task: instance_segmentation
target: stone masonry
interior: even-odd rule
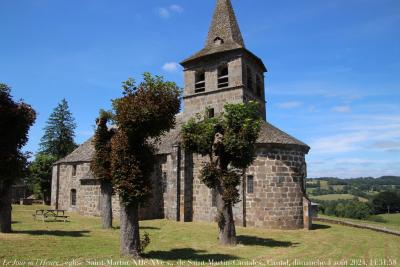
[[[185,82],[183,99],[184,111],[176,116],[177,124],[175,128],[163,136],[158,146],[157,160],[154,164],[154,170],[152,175],[153,195],[149,203],[140,208],[140,219],[166,219],[185,222],[198,221],[214,222],[216,214],[215,193],[200,182],[199,173],[207,159],[187,151],[181,146],[180,132],[183,123],[197,114],[204,114],[209,109],[209,116],[215,116],[222,112],[226,103],[243,103],[251,100],[259,103],[260,115],[263,119],[257,145],[256,157],[253,164],[246,170],[239,188],[241,201],[234,208],[234,216],[237,225],[272,229],[298,229],[311,227],[311,203],[305,194],[304,181],[306,174],[305,156],[310,148],[305,144],[268,123],[266,119],[266,109],[264,75],[267,70],[262,60],[248,50],[245,46],[230,0],[217,0],[215,12],[204,48],[182,62]],[[90,164],[94,151],[91,138],[69,155],[55,164],[53,168],[52,191],[52,205],[57,208],[78,212],[83,215],[100,216],[101,199],[100,194],[100,181],[90,172]],[[113,197],[113,207],[114,217],[119,215],[118,195]]]

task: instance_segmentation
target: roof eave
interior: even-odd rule
[[[268,72],[268,71],[265,65],[262,60],[253,53],[244,47],[240,47],[233,49],[229,50],[219,51],[203,55],[195,56],[198,54],[202,52],[204,50],[201,50],[190,57],[180,62],[180,65],[186,69],[188,65],[194,62],[202,60],[209,57],[226,53],[237,51],[242,51],[248,54],[248,55],[252,57],[259,63],[262,68],[264,72]]]

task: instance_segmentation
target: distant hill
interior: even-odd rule
[[[383,176],[378,178],[369,177],[365,177],[346,179],[342,179],[335,177],[331,177],[309,178],[306,180],[307,186],[307,192],[311,198],[313,196],[347,194],[367,199],[380,192],[387,191],[395,191],[400,192],[400,176]]]

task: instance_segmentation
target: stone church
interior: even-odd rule
[[[257,227],[271,229],[292,229],[309,228],[311,224],[310,211],[310,203],[305,194],[306,161],[305,156],[310,148],[305,144],[267,122],[264,77],[267,70],[262,60],[246,48],[230,0],[217,0],[215,11],[204,48],[180,63],[184,68],[184,111],[177,115],[177,126],[164,136],[159,143],[156,162],[152,176],[153,186],[153,197],[146,206],[141,207],[140,212],[141,219],[167,219],[185,222],[198,221],[214,221],[216,214],[216,204],[215,193],[199,181],[198,176],[204,160],[201,156],[189,153],[182,148],[180,142],[180,130],[183,123],[198,113],[204,113],[207,109],[210,116],[222,112],[226,103],[238,103],[253,100],[258,101],[263,119],[261,130],[257,143],[257,153],[253,165],[247,169],[240,187],[241,201],[233,207],[236,225]],[[90,164],[94,151],[90,138],[69,155],[56,163],[53,168],[52,187],[52,207],[78,212],[83,215],[100,216],[100,184],[90,171]],[[119,209],[118,196],[114,196],[113,204],[114,217],[118,216]]]

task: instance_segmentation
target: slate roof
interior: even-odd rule
[[[207,39],[204,48],[198,52],[181,62],[183,66],[192,61],[203,58],[207,56],[231,51],[240,50],[248,54],[261,64],[266,72],[266,68],[261,59],[256,56],[248,50],[245,47],[244,41],[230,0],[217,0],[217,3],[211,24],[209,30]],[[216,44],[215,41],[217,37],[223,40],[223,44]]]
[[[221,38],[225,43],[233,42],[242,47],[246,47],[245,46],[237,20],[230,0],[217,0],[216,6],[211,25],[210,26],[208,35],[206,43],[206,47],[210,47],[215,46],[215,38]]]
[[[92,143],[93,137],[89,139],[81,145],[70,154],[56,162],[55,164],[64,163],[86,162],[90,162],[95,152],[94,147]],[[179,143],[180,137],[180,131],[182,123],[181,114],[178,114],[176,118],[176,127],[167,133],[162,137],[158,143],[158,154],[166,154],[171,153],[173,145]],[[87,178],[90,179],[90,177]]]
[[[267,122],[262,122],[260,133],[257,142],[259,144],[269,144],[288,145],[292,145],[301,147],[307,151],[310,149],[309,146],[274,126]],[[176,127],[164,135],[160,140],[158,144],[158,154],[168,154],[172,152],[173,146],[179,144],[181,139],[180,131],[182,126],[182,122],[181,115],[178,115],[177,118]],[[64,158],[54,164],[63,163],[90,162],[93,156],[94,152],[94,148],[92,144],[92,137],[70,154]]]
[[[54,164],[70,162],[68,163],[81,162],[90,162],[93,156],[94,152],[95,152],[94,147],[92,144],[93,137],[89,139],[77,148],[70,154],[56,162],[57,163]]]
[[[278,128],[267,122],[263,121],[261,125],[260,133],[258,138],[257,143],[262,144],[276,144],[291,145],[295,145],[303,147],[308,151],[310,148],[308,145],[297,139],[286,133]]]

